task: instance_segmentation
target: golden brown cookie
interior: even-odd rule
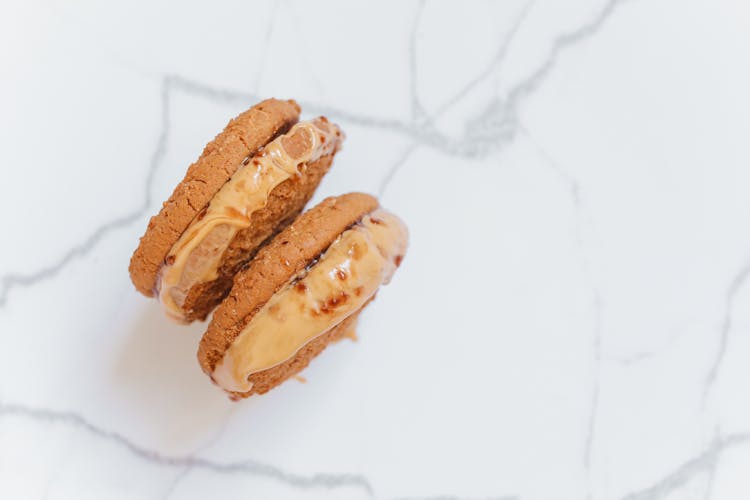
[[[297,123],[300,108],[295,102],[270,99],[256,105],[233,120],[205,149],[202,155],[188,170],[185,177],[156,216],[152,217],[147,229],[131,259],[130,268],[131,279],[139,291],[148,296],[158,295],[167,313],[177,320],[186,322],[204,318],[229,291],[234,275],[254,254],[261,245],[295,218],[310,198],[330,166],[343,138],[340,129],[323,118]]]
[[[405,254],[408,236],[406,228],[397,217],[380,208],[376,199],[366,194],[353,193],[327,199],[308,211],[273,238],[235,278],[231,292],[216,310],[199,346],[198,357],[203,370],[235,399],[257,393],[264,393],[300,371],[331,342],[347,334],[361,311],[373,298],[379,286],[387,282]]]

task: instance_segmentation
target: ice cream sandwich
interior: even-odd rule
[[[351,335],[359,314],[374,297],[380,285],[388,282],[404,256],[408,241],[407,228],[399,218],[379,206],[377,199],[365,194],[351,193],[327,199],[301,215],[260,250],[250,263],[236,275],[233,286],[228,296],[216,309],[199,346],[198,359],[205,373],[234,399],[264,393],[301,371],[330,343]]]
[[[297,102],[269,99],[259,103],[230,121],[226,128],[206,146],[200,158],[189,167],[184,178],[177,186],[158,214],[151,218],[146,231],[130,261],[130,276],[137,290],[149,297],[157,296],[167,315],[181,322],[203,320],[230,291],[234,277],[266,241],[292,222],[302,210],[330,166],[343,138],[341,130],[324,117],[298,122],[300,110]]]

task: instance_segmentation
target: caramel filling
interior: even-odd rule
[[[218,270],[225,252],[238,232],[249,227],[252,213],[266,206],[270,192],[283,182],[295,175],[299,175],[307,164],[333,152],[339,147],[342,135],[338,127],[321,117],[311,121],[297,123],[290,131],[267,144],[259,155],[246,158],[227,183],[214,195],[205,211],[195,218],[171,249],[161,270],[157,286],[160,300],[167,315],[178,321],[185,321],[184,303],[190,289],[199,284],[210,282],[218,278]]]
[[[212,378],[220,387],[231,392],[249,392],[253,385],[248,379],[253,374],[276,366],[291,358],[305,345],[334,327],[361,308],[376,291],[380,285],[388,282],[405,253],[408,239],[407,229],[397,217],[380,208],[363,217],[362,221],[342,233],[316,262],[274,294],[243,329],[214,368]]]

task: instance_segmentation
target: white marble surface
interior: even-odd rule
[[[627,500],[750,499],[750,148],[750,6],[741,0],[519,1],[356,5],[352,2],[198,3],[124,2],[36,2],[9,0],[0,5],[0,146],[3,156],[0,211],[4,228],[0,259],[0,499],[15,499],[486,498]],[[307,117],[323,112],[346,128],[349,140],[315,198],[352,190],[372,191],[410,223],[413,244],[401,270],[362,319],[359,342],[334,345],[305,372],[307,384],[292,381],[264,396],[233,405],[201,374],[194,354],[203,326],[177,327],[163,318],[156,304],[136,294],[127,276],[127,261],[148,219],[204,145],[232,116],[262,96],[298,98]]]

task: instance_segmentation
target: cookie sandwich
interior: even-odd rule
[[[408,230],[399,218],[379,206],[377,199],[365,194],[352,193],[327,199],[301,215],[260,250],[248,266],[238,273],[228,296],[216,309],[199,346],[198,358],[204,372],[234,400],[266,392],[300,371],[330,343],[351,335],[359,314],[375,296],[379,286],[388,282],[404,256],[408,241]]]
[[[129,270],[131,279],[138,291],[149,297],[157,297],[167,315],[181,323],[202,320],[229,294],[234,277],[266,241],[291,223],[299,214],[330,167],[343,139],[342,131],[324,117],[299,122],[300,107],[293,101],[269,99],[259,103],[230,121],[224,130],[206,146],[199,159],[188,168],[186,175],[150,222],[131,259]]]

